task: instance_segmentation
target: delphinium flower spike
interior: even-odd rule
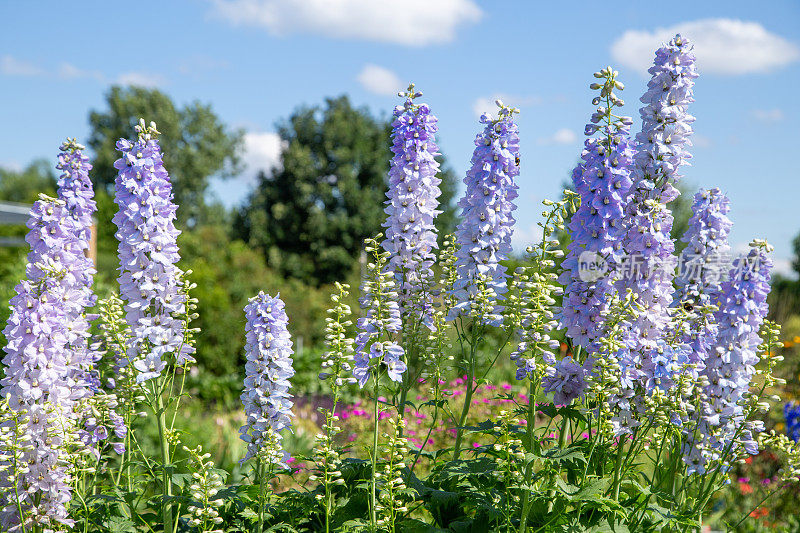
[[[23,428],[30,447],[21,455],[21,463],[13,465],[17,472],[0,472],[0,486],[16,492],[16,498],[6,498],[0,519],[7,530],[24,522],[29,531],[33,526],[48,529],[71,524],[67,507],[71,498],[70,464],[75,453],[82,452],[77,433],[76,405],[85,395],[83,384],[75,381],[79,374],[73,366],[70,342],[74,340],[69,327],[75,316],[81,312],[84,294],[77,289],[75,279],[76,257],[84,252],[76,231],[79,227],[63,201],[42,196],[33,205],[28,223],[29,232],[26,239],[30,246],[25,279],[16,286],[11,302],[11,315],[4,331],[7,342],[3,364],[6,374],[0,382],[0,396],[7,398],[9,408],[16,412],[24,412],[28,424]],[[10,479],[17,484],[10,487]]]
[[[279,455],[280,431],[291,426],[293,404],[289,380],[294,374],[292,340],[287,328],[288,322],[284,302],[280,298],[261,293],[250,299],[245,309],[246,323],[246,358],[244,388],[241,398],[247,422],[240,429],[241,439],[249,444],[243,462],[251,458],[265,459],[277,468],[286,468],[286,454]]]
[[[186,313],[186,300],[180,289],[182,273],[177,265],[179,254],[176,240],[179,233],[174,224],[177,207],[172,200],[172,188],[156,136],[158,132],[153,123],[146,127],[142,119],[137,127],[138,139],[133,142],[123,139],[117,141],[117,147],[122,153],[122,157],[114,163],[118,170],[115,201],[120,208],[113,219],[118,228],[117,235],[120,264],[120,295],[125,302],[126,319],[132,330],[132,339],[126,356],[137,371],[136,381],[140,383],[159,376],[168,364],[170,354],[178,366],[194,361],[191,344],[185,343],[184,322],[177,317]]]
[[[463,216],[456,231],[456,236],[459,247],[457,254],[457,278],[453,291],[458,303],[451,309],[449,319],[453,320],[459,316],[471,316],[489,325],[501,325],[503,308],[497,303],[507,291],[507,280],[506,269],[500,262],[508,257],[511,250],[511,238],[515,221],[512,214],[516,207],[513,200],[518,196],[515,178],[519,173],[519,143],[518,128],[512,116],[520,110],[505,105],[497,99],[499,110],[496,119],[484,113],[480,120],[485,126],[483,131],[477,135],[470,168],[464,180],[466,187],[465,196],[458,202]]]
[[[94,408],[81,409],[80,413],[92,413],[83,419],[82,439],[88,444],[96,444],[109,436],[108,428],[100,420],[106,418],[117,437],[123,438],[127,430],[123,419],[115,411],[117,401],[113,394],[107,394],[102,391],[95,366],[100,354],[89,347],[90,323],[87,310],[95,305],[96,297],[92,288],[95,267],[88,255],[90,247],[93,218],[96,208],[93,187],[88,174],[92,167],[84,152],[85,148],[73,138],[69,138],[61,145],[57,168],[63,172],[58,179],[58,198],[65,202],[65,206],[72,219],[77,245],[73,250],[74,258],[70,263],[74,267],[64,275],[64,283],[73,283],[76,299],[67,328],[70,334],[69,346],[75,382],[82,385],[74,393],[83,395]],[[93,448],[96,454],[100,452]]]
[[[427,104],[414,103],[423,94],[416,90],[413,83],[406,90],[398,95],[405,98],[404,105],[395,107],[392,125],[392,151],[394,155],[391,162],[385,212],[387,217],[383,225],[386,230],[382,247],[391,254],[387,267],[395,273],[399,301],[402,312],[411,314],[426,326],[432,329],[432,300],[431,289],[437,241],[437,231],[433,223],[438,212],[441,179],[437,177],[439,163],[434,159],[439,154],[434,135],[438,131],[437,120]]]
[[[800,441],[800,404],[794,401],[788,402],[784,405],[784,418],[787,436],[796,443]]]
[[[678,170],[690,157],[687,149],[694,119],[686,110],[693,100],[692,88],[697,75],[689,41],[677,34],[667,45],[657,50],[654,64],[648,71],[652,76],[646,93],[641,99],[644,104],[640,111],[643,123],[641,132],[636,136],[637,148],[634,158],[633,185],[626,210],[629,223],[623,246],[626,255],[619,274],[618,289],[620,293],[632,292],[639,308],[636,318],[630,322],[627,343],[629,350],[620,357],[624,385],[637,383],[650,391],[663,364],[658,360],[663,351],[660,345],[670,321],[669,308],[672,302],[675,260],[674,243],[670,237],[674,217],[666,206],[680,194],[674,185],[680,177]],[[675,360],[669,362],[669,367],[677,368],[686,350],[673,351]],[[660,386],[669,388],[669,381],[659,378]],[[629,387],[625,387],[628,395],[633,394]]]
[[[760,362],[759,349],[761,342],[759,331],[768,311],[766,299],[770,289],[769,283],[772,261],[769,255],[772,249],[764,240],[754,240],[747,255],[739,258],[735,261],[728,280],[722,282],[718,310],[714,313],[719,330],[716,341],[709,351],[702,374],[706,379],[707,384],[702,393],[704,400],[701,404],[696,434],[698,442],[685,451],[685,460],[690,471],[702,472],[709,460],[719,459],[724,450],[734,447],[734,452],[742,450],[750,454],[758,453],[757,433],[763,430],[763,421],[746,421],[745,407],[749,399],[751,381],[755,373],[755,365]]]
[[[598,339],[606,334],[605,322],[608,312],[610,296],[615,291],[614,278],[619,267],[622,244],[625,233],[623,221],[627,198],[632,182],[630,178],[633,154],[629,137],[630,118],[615,114],[615,108],[623,106],[623,101],[614,92],[625,87],[617,79],[618,72],[608,66],[593,75],[601,81],[590,84],[591,89],[601,91],[591,102],[598,106],[585,130],[587,136],[580,163],[573,172],[573,184],[581,198],[580,205],[568,225],[572,239],[559,281],[566,286],[560,320],[574,343],[582,346],[591,353],[599,351]]]

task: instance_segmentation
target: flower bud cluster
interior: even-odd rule
[[[367,272],[361,288],[362,292],[361,305],[366,314],[357,321],[359,332],[356,338],[356,353],[353,374],[362,388],[369,379],[371,374],[385,368],[391,380],[399,382],[407,368],[404,358],[405,353],[402,347],[394,340],[394,336],[400,332],[402,324],[394,274],[386,268],[391,254],[380,250],[377,239],[366,239],[366,253],[372,256],[367,265]]]
[[[407,468],[405,461],[409,455],[407,439],[403,436],[403,431],[406,426],[406,421],[401,417],[389,419],[391,433],[384,433],[383,437],[387,439],[382,451],[385,458],[383,472],[376,473],[376,477],[382,480],[380,492],[378,499],[379,504],[375,506],[378,515],[377,526],[394,531],[394,525],[399,516],[407,512],[404,495],[407,489],[403,476]]]
[[[354,340],[348,336],[348,330],[353,324],[349,317],[352,315],[351,307],[344,302],[349,294],[349,285],[336,282],[335,287],[337,291],[330,296],[335,307],[328,309],[325,330],[325,340],[326,350],[323,355],[323,359],[321,364],[322,370],[318,376],[321,380],[330,382],[335,396],[345,383],[355,382],[349,374],[353,371],[354,347]]]
[[[565,199],[558,202],[544,200],[544,205],[550,209],[542,213],[544,221],[539,223],[543,235],[542,242],[527,249],[531,260],[529,265],[518,267],[513,274],[506,309],[506,323],[518,331],[520,341],[510,356],[517,366],[516,379],[521,380],[527,377],[533,380],[540,379],[556,364],[556,353],[560,346],[558,339],[554,338],[553,332],[560,327],[556,317],[556,298],[564,293],[558,282],[555,272],[556,260],[564,255],[558,240],[553,238],[556,230],[564,230],[563,220],[574,210],[574,204],[577,199],[572,191],[565,191]]]
[[[224,533],[225,529],[221,527],[224,522],[218,511],[225,501],[216,497],[219,491],[225,487],[220,475],[215,471],[213,462],[209,453],[203,453],[201,446],[191,449],[184,446],[183,448],[190,456],[189,467],[192,471],[192,483],[188,488],[192,502],[186,509],[192,517],[188,522],[189,526],[195,528],[198,533]]]

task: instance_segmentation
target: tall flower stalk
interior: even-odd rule
[[[608,66],[593,75],[603,82],[592,83],[590,87],[601,92],[593,100],[597,108],[585,130],[587,136],[580,163],[573,172],[573,184],[580,197],[580,205],[568,225],[572,237],[559,281],[566,286],[560,319],[572,340],[592,353],[599,351],[598,340],[607,333],[605,323],[611,296],[615,291],[614,282],[622,257],[622,247],[625,230],[623,220],[632,181],[630,177],[633,157],[629,133],[630,118],[616,114],[614,110],[624,104],[614,91],[625,89],[617,78],[617,72]]]
[[[348,375],[352,370],[353,353],[354,353],[353,341],[348,335],[348,329],[353,325],[350,319],[352,312],[345,300],[349,294],[349,285],[337,283],[335,285],[337,292],[330,296],[334,306],[327,311],[329,315],[326,319],[325,338],[326,350],[323,357],[320,379],[329,383],[331,388],[333,401],[330,409],[320,408],[325,418],[322,428],[323,432],[317,435],[314,453],[317,464],[317,472],[324,489],[323,504],[325,512],[325,532],[330,533],[331,523],[335,503],[333,490],[335,486],[345,484],[340,468],[341,459],[333,439],[342,431],[338,424],[340,419],[337,413],[341,390],[345,384],[355,382],[355,378]]]
[[[506,267],[501,264],[511,251],[511,238],[513,231],[515,203],[518,187],[514,179],[519,173],[519,144],[518,127],[513,118],[519,110],[505,105],[497,99],[499,110],[496,119],[484,113],[479,120],[485,127],[476,137],[470,168],[464,180],[466,191],[459,203],[462,213],[462,219],[456,231],[456,239],[459,247],[456,252],[456,278],[451,293],[456,303],[450,308],[448,319],[457,321],[461,338],[467,339],[467,346],[462,351],[460,363],[467,376],[467,389],[461,414],[459,418],[453,459],[458,459],[461,448],[463,429],[470,407],[475,384],[478,344],[487,325],[501,326],[503,307],[499,301],[507,291]],[[465,319],[473,319],[471,333],[467,335]]]
[[[68,515],[74,454],[83,453],[78,433],[79,403],[87,394],[84,378],[89,369],[87,360],[72,361],[73,349],[76,339],[70,327],[83,312],[86,294],[81,290],[79,258],[84,252],[79,235],[81,228],[64,201],[42,196],[33,205],[28,223],[29,232],[26,239],[30,247],[25,279],[16,286],[11,302],[11,316],[3,334],[8,339],[3,360],[5,375],[0,382],[0,397],[5,397],[10,410],[20,415],[14,415],[14,433],[24,432],[24,437],[17,437],[16,442],[25,446],[0,450],[6,461],[13,460],[15,464],[0,474],[0,483],[4,493],[0,518],[4,527],[25,530],[57,528],[74,524]]]
[[[125,354],[120,363],[132,366],[137,389],[141,390],[156,419],[160,442],[163,498],[162,513],[165,531],[173,531],[171,464],[172,425],[167,423],[167,410],[170,403],[181,399],[182,389],[175,398],[170,394],[176,370],[182,368],[184,378],[188,364],[194,362],[189,322],[192,317],[187,282],[182,271],[176,264],[180,258],[176,240],[179,233],[174,224],[177,207],[173,202],[171,185],[167,171],[164,167],[155,124],[145,125],[143,118],[136,127],[138,138],[133,142],[121,138],[116,144],[123,156],[113,164],[118,171],[115,183],[116,192],[115,201],[120,208],[112,220],[117,226],[118,252],[120,263],[120,295],[124,302],[125,317],[131,335],[125,340]]]
[[[666,389],[683,356],[674,351],[669,361],[665,360],[661,339],[666,334],[670,321],[669,308],[672,302],[675,259],[673,255],[675,247],[670,235],[674,218],[666,205],[680,195],[675,183],[680,179],[679,168],[691,157],[687,149],[694,119],[686,110],[693,99],[692,87],[697,76],[690,41],[677,34],[668,44],[657,50],[654,65],[647,71],[652,75],[647,91],[640,100],[645,104],[641,109],[642,128],[636,139],[637,144],[633,165],[633,185],[627,202],[626,215],[629,221],[623,244],[626,255],[621,266],[617,288],[620,293],[631,291],[638,305],[638,312],[628,325],[627,349],[618,355],[622,374],[620,402],[622,414],[614,421],[619,434],[631,432],[630,413],[639,408],[634,391],[636,385],[651,394],[655,388]]]
[[[291,427],[292,411],[293,404],[289,380],[294,374],[292,340],[287,328],[288,322],[284,301],[261,292],[250,300],[245,308],[246,323],[246,358],[244,388],[241,398],[247,422],[240,428],[240,437],[247,445],[247,452],[241,463],[255,458],[256,482],[259,488],[258,532],[262,531],[267,497],[267,484],[272,478],[276,469],[286,469],[288,456],[281,446],[281,431]]]
[[[423,95],[411,83],[405,92],[397,93],[405,99],[404,105],[395,107],[391,133],[393,155],[389,172],[389,184],[385,211],[387,216],[383,225],[386,230],[382,248],[390,253],[388,269],[394,273],[402,324],[401,344],[403,348],[405,365],[416,372],[405,372],[400,387],[398,409],[401,419],[404,415],[407,395],[421,369],[420,358],[425,359],[423,343],[435,328],[433,299],[434,275],[432,268],[436,259],[437,231],[434,223],[438,210],[441,179],[437,176],[439,165],[435,158],[439,154],[435,136],[438,129],[437,120],[427,104],[414,102]]]

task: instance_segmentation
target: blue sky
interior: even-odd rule
[[[65,136],[88,136],[88,110],[102,108],[104,95],[112,83],[134,83],[161,88],[181,104],[196,100],[210,103],[226,123],[247,129],[249,171],[213,190],[228,206],[243,201],[258,167],[274,163],[279,147],[273,125],[298,105],[320,103],[324,97],[348,93],[356,104],[369,106],[374,113],[388,115],[399,99],[392,94],[412,79],[440,119],[440,146],[459,175],[465,173],[478,127],[476,114],[498,97],[521,108],[522,165],[516,244],[535,239],[541,199],[556,196],[580,153],[583,126],[591,112],[591,73],[606,65],[615,65],[627,87],[622,95],[637,131],[639,100],[647,81],[646,69],[658,44],[677,30],[695,41],[700,73],[691,112],[697,117],[693,165],[684,169],[685,181],[694,187],[721,187],[732,198],[733,244],[740,247],[754,237],[765,237],[774,245],[778,271],[788,272],[791,238],[800,231],[800,173],[796,159],[796,127],[800,114],[800,1],[753,1],[617,2],[602,10],[596,2],[559,2],[452,0],[179,0],[154,2],[141,0],[134,4],[119,2],[3,2],[0,6],[0,125],[0,166],[22,167],[36,157],[53,157]]]

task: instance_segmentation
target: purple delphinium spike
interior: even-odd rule
[[[68,139],[61,145],[57,168],[63,172],[58,179],[58,198],[63,201],[68,212],[72,219],[77,245],[72,263],[74,268],[63,281],[73,284],[74,289],[79,296],[80,305],[76,307],[68,328],[70,332],[69,346],[72,353],[73,368],[76,372],[76,382],[83,382],[86,393],[91,395],[91,389],[97,389],[98,383],[91,371],[95,362],[95,353],[89,349],[89,323],[85,311],[95,305],[96,297],[92,289],[93,277],[96,272],[93,262],[88,256],[91,238],[92,217],[96,209],[93,187],[88,174],[92,167],[88,158],[83,153],[84,147],[77,143],[75,139]]]
[[[581,198],[580,206],[571,219],[568,226],[572,238],[559,281],[565,285],[561,322],[576,345],[581,345],[592,353],[599,349],[595,341],[606,334],[604,324],[610,296],[615,291],[614,280],[625,230],[622,222],[629,190],[632,184],[630,177],[633,151],[630,145],[629,132],[630,118],[613,114],[614,108],[622,106],[622,101],[612,92],[623,87],[616,79],[616,72],[609,67],[596,73],[595,77],[604,78],[604,84],[594,83],[590,88],[602,90],[601,95],[592,101],[599,106],[586,127],[586,138],[581,162],[573,172],[573,183]]]
[[[669,44],[657,50],[654,65],[647,71],[652,75],[647,91],[641,100],[645,105],[639,110],[643,121],[642,130],[636,137],[637,148],[634,158],[634,181],[627,207],[628,228],[623,247],[627,255],[622,261],[617,288],[622,295],[631,290],[640,308],[635,318],[628,324],[627,349],[620,361],[624,382],[645,384],[651,382],[656,363],[653,358],[658,352],[658,344],[664,335],[670,320],[668,309],[672,302],[675,260],[674,255],[674,243],[670,237],[674,217],[665,205],[680,195],[674,184],[680,177],[677,169],[690,158],[687,148],[694,118],[687,111],[688,104],[693,101],[692,88],[697,75],[689,41],[677,35]]]
[[[554,393],[553,401],[555,405],[569,405],[574,400],[582,397],[586,388],[586,374],[592,370],[588,360],[583,366],[575,361],[570,356],[566,356],[553,366],[548,367],[547,372],[542,379],[542,385],[545,392]]]
[[[120,263],[120,295],[125,302],[126,320],[131,327],[132,341],[127,354],[127,361],[132,363],[137,372],[137,383],[158,377],[168,364],[167,356],[172,354],[178,366],[193,361],[191,346],[184,342],[184,324],[176,316],[186,312],[186,300],[179,290],[182,272],[176,265],[180,257],[176,240],[179,233],[174,224],[177,207],[172,200],[172,189],[168,174],[163,164],[154,124],[147,128],[142,120],[137,128],[140,137],[134,142],[122,139],[116,143],[123,156],[114,163],[119,172],[115,182],[116,192],[115,201],[120,207],[113,220],[119,229],[116,233]]]
[[[795,442],[800,442],[800,404],[794,401],[788,402],[784,405],[784,416],[787,436]]]
[[[0,382],[0,395],[8,398],[10,409],[27,412],[27,434],[30,447],[23,455],[22,464],[7,465],[17,470],[20,506],[31,522],[26,525],[29,531],[33,525],[46,529],[60,524],[71,525],[67,509],[71,496],[69,468],[69,451],[78,445],[76,419],[77,403],[85,397],[85,387],[75,379],[83,368],[76,368],[70,344],[74,339],[70,327],[75,317],[83,311],[82,305],[85,294],[76,288],[76,258],[84,253],[82,244],[76,237],[80,228],[63,202],[44,196],[32,206],[26,240],[30,246],[25,278],[15,289],[16,294],[11,300],[11,315],[4,332],[8,341],[3,360],[5,375]],[[1,520],[7,529],[20,523],[16,502],[6,501]],[[8,487],[7,470],[0,474],[0,483]]]
[[[704,445],[699,450],[695,443],[684,449],[684,458],[690,472],[703,473],[708,460],[717,459],[735,438],[735,448],[741,449],[750,454],[758,453],[757,433],[763,430],[763,421],[746,421],[744,409],[756,365],[760,360],[758,352],[761,341],[759,330],[768,312],[767,299],[772,261],[769,255],[772,248],[766,242],[757,240],[751,244],[749,253],[735,261],[728,280],[722,282],[718,309],[714,315],[719,329],[716,341],[708,353],[702,373],[709,383],[704,390],[695,434]]]
[[[691,217],[689,221],[687,230],[682,239],[687,245],[681,255],[681,268],[675,284],[679,287],[674,302],[688,309],[718,304],[721,279],[728,269],[727,255],[730,249],[727,239],[732,223],[726,214],[730,211],[730,201],[717,187],[709,190],[702,189],[695,194]],[[694,372],[702,371],[709,348],[715,341],[718,329],[716,322],[709,316],[691,322],[683,341],[691,347],[690,363],[694,366]]]
[[[477,135],[470,168],[464,180],[466,191],[459,203],[462,213],[462,219],[456,231],[456,237],[459,247],[456,256],[457,280],[454,284],[453,294],[457,302],[450,311],[448,319],[453,320],[459,316],[471,316],[491,325],[501,325],[503,307],[497,304],[507,290],[506,268],[499,262],[509,257],[514,220],[512,213],[517,208],[513,201],[518,195],[514,178],[518,175],[519,141],[518,128],[512,116],[519,111],[504,105],[498,100],[499,111],[496,120],[485,114],[479,119],[485,126],[483,131]]]
[[[428,328],[433,328],[430,288],[433,275],[431,268],[435,261],[434,251],[437,247],[437,231],[433,223],[438,212],[441,179],[437,177],[439,164],[434,158],[439,154],[434,135],[438,130],[437,119],[431,112],[427,104],[415,104],[414,99],[422,95],[411,83],[407,92],[399,93],[406,98],[404,105],[395,107],[392,125],[392,150],[394,154],[389,173],[389,185],[385,210],[387,218],[383,225],[387,232],[382,247],[391,254],[388,267],[396,274],[399,302],[404,313],[413,312]]]
[[[288,322],[284,303],[278,296],[273,297],[261,292],[256,297],[251,298],[245,308],[246,323],[246,358],[244,388],[241,397],[247,422],[240,429],[240,438],[248,444],[247,452],[242,462],[260,455],[268,439],[267,433],[269,429],[277,435],[280,431],[291,426],[293,404],[289,380],[294,374],[292,355],[292,340],[287,328]]]

